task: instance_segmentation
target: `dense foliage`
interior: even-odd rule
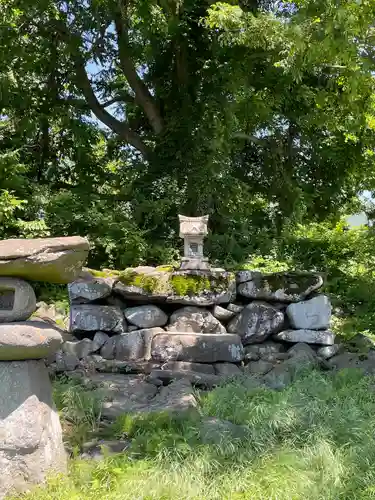
[[[299,223],[340,216],[360,190],[373,188],[373,132],[375,121],[373,90],[375,5],[373,0],[307,1],[288,2],[231,0],[226,3],[190,0],[40,0],[1,0],[0,11],[0,236],[43,236],[49,234],[87,234],[92,242],[91,265],[124,267],[138,263],[173,262],[179,250],[176,213],[210,214],[211,234],[207,246],[210,259],[226,264],[245,261],[251,253],[269,253],[286,229],[290,231]]]

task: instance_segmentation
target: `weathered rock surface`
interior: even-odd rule
[[[87,257],[89,249],[89,244],[87,239],[76,236],[71,237],[30,239],[12,239],[0,241],[0,276],[12,276],[26,279],[27,280],[35,280],[56,283],[69,283],[75,280],[78,276]]]
[[[334,344],[335,335],[331,331],[325,330],[320,331],[316,330],[301,329],[299,330],[286,330],[279,333],[273,337],[277,340],[281,340],[283,341],[296,343],[300,342],[314,344],[319,344],[330,345]]]
[[[67,354],[74,356],[79,359],[85,358],[91,353],[95,351],[93,347],[93,341],[86,338],[78,341],[69,341],[65,342],[62,346],[62,351]]]
[[[43,361],[16,361],[12,362],[0,362],[0,469],[1,473],[0,486],[0,498],[4,498],[7,494],[24,492],[34,485],[44,482],[50,473],[66,473],[66,458],[62,438],[62,433],[58,415],[54,408],[52,397],[52,390],[48,374]]]
[[[214,317],[220,321],[225,322],[229,320],[235,316],[235,313],[218,305],[216,305],[213,310],[213,313]]]
[[[194,372],[210,374],[214,375],[215,371],[214,366],[210,364],[198,363],[182,361],[171,361],[163,364],[161,368],[165,370],[180,371],[190,371]]]
[[[208,388],[212,388],[219,385],[224,382],[224,378],[217,375],[208,374],[200,372],[191,371],[185,370],[175,370],[157,369],[152,371],[150,375],[154,379],[158,379],[164,382],[170,383],[171,381],[182,380],[180,379],[188,380],[191,384],[202,387]]]
[[[234,314],[239,314],[244,308],[244,306],[243,305],[233,304],[235,303],[231,303],[227,305],[227,310],[236,313]]]
[[[99,332],[96,332],[93,338],[92,345],[92,352],[96,352],[108,341],[109,337],[106,333],[98,331]]]
[[[86,280],[80,279],[68,284],[68,289],[70,301],[73,304],[83,304],[93,302],[107,298],[111,294],[113,286],[114,280],[110,278],[93,278],[90,280]]]
[[[265,375],[263,379],[267,386],[273,389],[278,390],[284,389],[287,386],[292,382],[295,375],[298,370],[309,366],[315,366],[317,363],[317,359],[316,354],[308,344],[300,343],[292,347],[288,352],[291,357],[282,363],[277,365]]]
[[[171,333],[169,334],[159,334],[154,337],[152,343],[152,349],[151,353],[154,360],[165,362],[170,361],[189,361],[203,363],[213,363],[223,361],[232,362],[236,363],[242,360],[244,355],[241,340],[238,335],[226,334],[187,334]]]
[[[170,318],[170,323],[166,330],[173,332],[206,333],[226,333],[225,327],[207,310],[192,306],[190,307],[185,307],[174,312]]]
[[[2,323],[27,320],[36,309],[36,297],[33,289],[30,284],[23,280],[15,278],[0,277],[0,323]]]
[[[80,362],[79,358],[73,354],[65,352],[61,350],[56,353],[55,360],[55,364],[54,371],[58,373],[68,371],[72,371],[76,369]]]
[[[190,410],[197,407],[197,402],[194,396],[193,389],[191,383],[185,378],[175,381],[165,387],[160,387],[160,389],[155,385],[146,381],[143,375],[131,375],[96,373],[87,378],[77,374],[86,385],[99,391],[104,398],[102,413],[103,417],[107,419],[112,420],[125,413],[137,413],[166,411],[170,412]]]
[[[375,374],[375,351],[370,351],[365,355],[357,353],[346,352],[336,355],[327,361],[330,367],[338,370],[345,369],[357,369],[361,370],[365,374]]]
[[[226,377],[230,377],[239,376],[243,373],[242,372],[238,366],[232,363],[216,363],[214,366],[215,371],[216,375],[219,375],[225,378]]]
[[[257,375],[263,375],[271,371],[274,367],[273,363],[260,359],[261,360],[255,361],[251,361],[245,368],[245,372]]]
[[[285,351],[283,344],[271,341],[267,341],[259,344],[252,344],[245,347],[245,354],[251,353],[255,353],[262,357],[275,354],[280,353]]]
[[[100,355],[107,360],[115,359],[119,361],[136,361],[149,360],[151,357],[151,344],[154,336],[161,333],[165,333],[163,329],[156,327],[128,332],[108,338],[101,348]]]
[[[284,314],[280,311],[269,304],[262,302],[254,301],[243,309],[243,310],[238,317],[234,318],[228,326],[228,330],[241,336],[243,344],[259,343],[267,339],[272,334],[277,332],[282,328],[284,321]]]
[[[73,305],[70,310],[70,331],[74,333],[79,332],[93,332],[100,331],[116,333],[123,333],[127,331],[127,324],[123,312],[120,308],[113,306],[107,306],[87,304],[88,305]]]
[[[328,359],[334,356],[339,352],[341,348],[340,344],[334,344],[328,346],[320,347],[317,351],[317,355],[322,358],[324,359]]]
[[[318,275],[299,273],[274,273],[267,275],[252,275],[251,281],[246,281],[239,284],[237,289],[238,293],[244,297],[256,300],[266,300],[284,302],[297,302],[303,300],[312,292],[320,288],[323,283],[322,277]]]
[[[329,328],[330,324],[332,307],[328,297],[323,295],[318,296],[306,301],[291,304],[287,307],[286,312],[292,328],[299,329],[322,330]]]
[[[151,302],[165,302],[184,305],[199,306],[201,307],[230,302],[235,295],[236,287],[234,275],[230,273],[220,270],[216,270],[202,271],[198,270],[176,271],[167,271],[159,268],[141,267],[138,268],[128,269],[114,286],[114,291],[122,296],[126,299],[137,300],[147,300]]]
[[[165,325],[168,320],[168,316],[158,307],[154,305],[143,305],[141,306],[129,308],[125,310],[125,316],[128,321],[139,328],[147,328],[160,327]]]
[[[62,338],[60,332],[48,324],[41,321],[25,321],[6,324],[0,324],[0,361],[8,361],[46,358],[52,355],[59,350],[62,343]]]

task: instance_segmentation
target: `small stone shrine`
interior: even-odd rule
[[[185,270],[209,270],[208,259],[204,258],[203,249],[203,241],[208,232],[207,227],[209,216],[195,217],[188,217],[179,215],[180,227],[180,237],[184,239],[184,256],[182,260],[180,269]]]

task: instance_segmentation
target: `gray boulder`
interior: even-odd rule
[[[235,303],[231,303],[227,305],[227,310],[236,313],[234,314],[239,314],[244,308],[244,306],[243,305],[233,304]]]
[[[170,323],[166,330],[172,332],[204,333],[226,333],[225,327],[207,310],[191,306],[179,309],[172,314],[170,318]]]
[[[70,310],[70,330],[72,333],[104,331],[104,332],[123,333],[127,331],[127,324],[123,312],[120,308],[113,306],[93,305],[88,304],[86,305],[73,305]]]
[[[140,328],[147,328],[160,327],[165,325],[168,320],[168,316],[158,307],[154,305],[144,305],[140,306],[129,308],[125,310],[125,316],[128,321],[134,325]]]
[[[151,351],[153,360],[164,362],[171,361],[189,361],[201,363],[213,363],[223,361],[232,362],[236,363],[242,360],[244,355],[241,340],[238,335],[224,334],[185,334],[171,333],[169,334],[158,334],[153,338]]]
[[[286,312],[292,327],[298,329],[323,330],[329,328],[331,317],[331,311],[332,309],[331,304],[327,296],[319,295],[309,300],[291,304],[287,307]]]
[[[323,283],[322,276],[309,273],[290,273],[275,273],[267,275],[251,275],[251,280],[240,283],[237,289],[238,293],[244,297],[256,300],[260,300],[284,302],[298,302],[304,299],[315,290],[319,289]]]
[[[156,327],[157,328],[142,329],[122,334],[114,337],[115,341],[115,348],[114,359],[122,361],[134,361],[149,360],[151,357],[151,345],[153,337],[158,334],[165,333],[163,329]]]
[[[60,349],[62,342],[62,338],[60,332],[49,324],[39,321],[27,321],[7,324],[0,324],[0,361],[7,361],[48,358]]]
[[[169,383],[172,381],[180,380],[182,379],[187,380],[193,385],[208,388],[212,388],[221,384],[224,380],[223,378],[217,375],[208,374],[200,372],[191,371],[183,370],[176,370],[154,369],[150,375],[151,379],[155,380],[157,379],[163,381],[161,382]]]
[[[81,304],[88,303],[107,298],[111,294],[114,280],[109,278],[94,278],[90,280],[80,279],[68,284],[68,289],[70,301],[73,304]]]
[[[267,303],[254,301],[243,309],[239,316],[233,319],[227,329],[240,335],[244,344],[258,343],[264,341],[272,334],[279,331],[282,327],[284,322],[284,314],[276,308]]]
[[[50,474],[59,473],[66,473],[67,461],[62,439],[62,433],[58,415],[54,407],[52,399],[52,390],[47,370],[43,361],[34,361],[25,361],[0,362],[0,469],[1,473],[0,488],[0,498],[4,498],[12,493],[19,494],[25,492],[34,486],[45,481]]]
[[[95,333],[92,343],[92,352],[96,352],[108,341],[109,337],[106,333],[98,331],[98,332]]]
[[[11,239],[0,241],[0,276],[11,276],[31,280],[43,281],[51,283],[69,283],[73,281],[78,277],[87,258],[89,247],[89,243],[87,239],[76,236],[71,237],[24,239]]]
[[[216,305],[213,310],[213,313],[214,317],[220,321],[225,322],[229,320],[235,316],[235,313],[224,308],[218,305]]]
[[[79,358],[73,354],[65,352],[61,350],[56,353],[55,360],[55,371],[58,373],[68,371],[72,371],[76,369],[80,362]]]
[[[27,320],[36,309],[36,298],[35,293],[30,284],[23,280],[15,278],[0,277],[0,323],[19,321]]]
[[[245,372],[248,373],[256,375],[263,375],[271,371],[274,367],[273,363],[260,359],[261,360],[255,361],[251,361],[245,368]]]
[[[337,354],[341,349],[341,345],[339,344],[334,344],[332,345],[320,347],[317,351],[317,355],[323,359],[327,359],[331,358]]]
[[[63,343],[62,350],[64,353],[69,354],[78,358],[78,359],[82,359],[86,357],[94,351],[93,346],[93,341],[86,338],[78,341],[68,341]]]
[[[319,344],[330,345],[334,344],[335,336],[331,331],[325,330],[319,331],[315,330],[302,329],[298,330],[286,330],[279,333],[274,336],[275,339],[287,342],[291,342],[296,343],[300,342],[314,344]]]
[[[219,375],[223,377],[232,377],[239,376],[243,373],[242,372],[239,367],[235,364],[225,362],[227,363],[215,363],[214,367],[216,375]]]

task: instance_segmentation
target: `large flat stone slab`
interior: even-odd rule
[[[76,236],[71,237],[27,239],[11,239],[0,241],[0,276],[10,276],[53,283],[68,283],[74,281],[78,276],[87,258],[89,247],[88,239]]]
[[[288,302],[298,302],[306,298],[312,292],[320,288],[323,284],[323,278],[319,275],[308,273],[298,273],[294,272],[276,273],[264,275],[260,273],[247,272],[250,280],[241,282],[237,288],[238,294],[250,299],[257,300]],[[243,271],[241,272],[239,279],[245,279]]]
[[[110,278],[94,278],[89,280],[85,279],[80,279],[68,284],[69,299],[72,304],[83,304],[93,302],[104,299],[111,294],[114,280]]]
[[[238,362],[242,360],[244,356],[243,348],[240,336],[231,334],[198,334],[170,333],[168,334],[158,334],[153,338],[151,350],[152,359],[163,362],[172,361],[189,361],[201,363],[230,362]]]
[[[58,351],[62,343],[62,338],[59,330],[44,322],[40,321],[26,321],[24,322],[17,322],[4,324],[0,324],[0,361],[36,359],[48,358]]]
[[[52,400],[52,389],[47,371],[43,361],[15,361],[0,363],[0,499],[5,498],[8,494],[15,493],[21,494],[36,485],[45,481],[51,473],[66,473],[67,459],[63,444],[60,422]]]
[[[34,290],[30,284],[23,280],[17,278],[7,277],[0,277],[0,323],[19,321],[27,320],[36,309],[36,298]]]
[[[154,302],[162,302],[203,307],[230,302],[235,297],[236,287],[234,274],[220,270],[188,270],[184,271],[164,270],[162,268],[140,267],[126,270],[122,273],[114,287],[114,291],[126,299]]]
[[[275,339],[287,342],[313,344],[332,345],[334,344],[335,336],[333,332],[326,330],[319,331],[317,330],[300,329],[298,330],[286,330],[279,333],[274,336]]]

